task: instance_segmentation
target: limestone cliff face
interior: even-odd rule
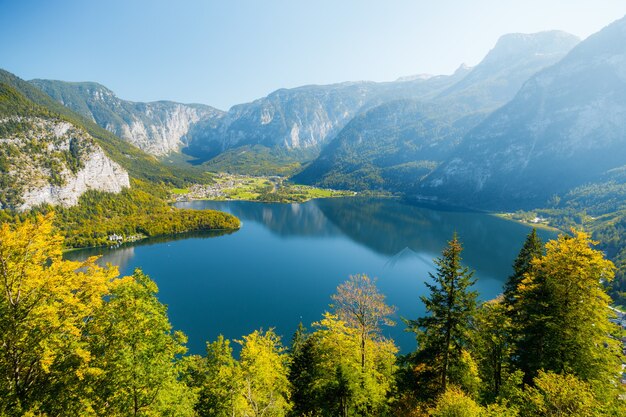
[[[157,102],[155,103],[148,103],[138,106],[140,113],[131,115],[131,122],[117,125],[109,124],[104,127],[143,150],[157,156],[165,155],[173,151],[177,151],[186,144],[186,136],[191,126],[200,121],[214,117],[219,114],[205,109],[177,103],[165,102]]]
[[[99,84],[91,82],[67,82],[52,80],[32,80],[30,82],[67,107],[88,118],[130,143],[153,155],[162,156],[186,146],[186,136],[192,126],[199,121],[211,121],[222,117],[224,113],[212,107],[198,104],[184,104],[167,101],[160,101],[147,103],[126,101],[119,98],[109,89]]]
[[[0,208],[11,208],[21,211],[43,204],[70,206],[77,204],[81,195],[89,190],[94,190],[117,193],[130,186],[128,173],[118,164],[107,157],[103,151],[86,132],[68,122],[53,118],[13,116],[0,120],[0,127],[4,133],[0,139],[0,143],[6,151],[3,156],[5,178],[0,184]]]

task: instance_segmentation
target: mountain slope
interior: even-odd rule
[[[167,101],[162,101],[146,103],[125,101],[119,98],[109,89],[99,84],[91,82],[68,82],[37,79],[29,81],[57,101],[108,130],[123,139],[150,154],[160,156],[178,150],[186,144],[182,141],[192,125],[201,120],[213,120],[222,116],[223,112],[207,105],[195,104],[184,104]]]
[[[485,208],[505,208],[544,205],[548,199],[585,183],[601,180],[609,170],[626,165],[626,27],[626,17],[612,24],[579,44],[560,62],[542,71],[530,79],[512,101],[497,111],[464,138],[463,143],[450,159],[429,176],[418,190],[418,195],[464,205]]]
[[[281,89],[253,102],[232,107],[224,117],[216,121],[208,121],[197,123],[191,130],[189,136],[189,146],[185,152],[208,159],[226,150],[246,146],[250,148],[259,145],[268,148],[291,152],[295,160],[309,160],[316,156],[329,140],[359,112],[391,99],[418,97],[433,97],[457,81],[465,73],[464,69],[454,76],[442,76],[384,83],[364,82],[351,82],[329,85],[313,85],[290,89]]]
[[[512,97],[530,75],[562,58],[578,41],[576,37],[560,32],[544,32],[530,35],[515,34],[503,36],[483,60],[456,83],[428,101],[401,101],[383,104],[359,115],[343,129],[312,164],[296,177],[296,181],[340,188],[365,189],[378,188],[403,192],[416,186],[419,181],[448,157],[468,131],[482,121],[494,107],[502,105]]]
[[[77,204],[79,197],[89,190],[93,190],[117,193],[130,186],[128,173],[119,165],[106,156],[102,149],[84,129],[69,122],[61,119],[40,106],[33,103],[7,84],[0,82],[0,209],[8,208],[23,211],[42,204],[49,204],[69,206]]]
[[[561,59],[574,47],[581,41],[578,37],[562,31],[547,31],[529,34],[514,33],[501,36],[494,47],[466,77],[437,96],[437,101],[450,102],[465,105],[474,110],[478,108],[490,111],[501,106],[513,98],[525,81],[540,70],[557,62]]]
[[[110,132],[59,103],[33,85],[4,70],[0,69],[0,81],[10,86],[32,102],[39,105],[63,119],[85,130],[105,152],[107,156],[120,165],[134,178],[155,183],[164,183],[183,186],[187,181],[206,181],[205,176],[191,170],[167,167],[162,164],[154,157],[144,152],[132,145],[120,139]]]

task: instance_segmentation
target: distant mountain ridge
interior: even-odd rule
[[[468,131],[479,123],[494,109],[504,104],[512,98],[529,76],[559,60],[579,42],[578,38],[563,32],[553,31],[534,34],[512,34],[501,37],[496,45],[476,67],[463,69],[467,72],[454,83],[436,95],[401,101],[390,101],[368,110],[353,119],[305,170],[296,176],[296,181],[337,188],[368,189],[381,189],[395,191],[405,191],[413,188],[428,174],[448,157]]]
[[[224,151],[244,146],[261,145],[268,148],[274,148],[279,152],[292,151],[296,154],[304,155],[305,159],[312,159],[356,114],[386,101],[403,98],[422,98],[433,97],[444,90],[465,75],[466,69],[462,68],[454,74],[446,76],[420,77],[402,81],[380,83],[370,82],[349,82],[327,85],[312,85],[289,89],[280,89],[263,98],[244,104],[233,106],[224,117],[214,122],[199,122],[190,131],[188,152],[198,156],[213,157]]]
[[[539,72],[527,81],[514,99],[491,115],[463,138],[463,142],[447,161],[430,174],[415,192],[417,196],[482,208],[508,208],[541,206],[554,196],[562,195],[572,188],[603,179],[610,171],[626,166],[626,18],[622,18],[583,41],[558,63]]]
[[[63,81],[35,79],[31,83],[65,106],[86,117],[128,142],[150,154],[160,156],[179,150],[186,145],[185,137],[192,125],[202,120],[215,120],[223,116],[223,112],[210,106],[201,104],[184,104],[168,101],[144,102],[133,102],[120,99],[111,90],[100,84],[93,82],[67,82]]]

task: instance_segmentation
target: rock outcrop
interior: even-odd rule
[[[81,195],[87,191],[94,190],[117,193],[130,186],[128,173],[118,164],[106,156],[104,152],[86,132],[66,121],[54,118],[13,116],[0,119],[0,127],[4,133],[0,138],[0,143],[6,150],[3,154],[4,171],[2,184],[8,186],[0,192],[3,196],[0,202],[0,208],[11,208],[21,211],[43,204],[70,206],[77,204]]]
[[[162,156],[186,146],[186,136],[191,126],[200,121],[212,121],[223,116],[223,112],[207,105],[195,104],[184,104],[168,101],[160,101],[147,103],[126,101],[119,98],[109,89],[99,84],[91,82],[69,82],[37,79],[29,81],[65,106],[86,117],[130,143],[153,155]]]

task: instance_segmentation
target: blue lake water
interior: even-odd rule
[[[159,299],[168,306],[169,317],[175,329],[183,331],[189,338],[188,347],[192,353],[204,353],[205,342],[222,334],[227,338],[238,339],[256,329],[274,327],[287,345],[300,320],[307,326],[321,318],[337,286],[353,274],[364,273],[377,278],[377,284],[389,303],[397,307],[396,326],[385,329],[405,353],[415,348],[414,335],[405,332],[400,317],[413,319],[425,313],[419,297],[426,293],[425,281],[429,280],[428,273],[434,271],[433,262],[456,230],[464,246],[464,263],[475,271],[480,298],[486,300],[497,296],[511,270],[511,265],[531,228],[481,213],[436,210],[409,205],[395,200],[343,198],[315,200],[302,204],[272,204],[236,201],[230,202],[198,201],[178,204],[179,207],[223,210],[238,216],[244,224],[239,231],[231,233],[202,233],[147,240],[115,249],[90,249],[66,253],[67,258],[80,259],[97,254],[102,256],[101,261],[118,265],[122,274],[131,274],[136,267],[142,268],[159,286]],[[544,240],[555,237],[551,232],[539,231]]]

